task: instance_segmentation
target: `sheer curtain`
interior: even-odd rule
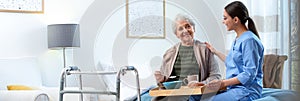
[[[290,38],[290,42],[289,40],[290,46],[290,60],[291,58],[289,65],[290,63],[291,69],[291,89],[295,90],[299,92],[300,92],[300,71],[300,41],[299,43],[300,37],[300,33],[299,29],[300,19],[299,12],[300,14],[300,0],[289,0],[290,2],[290,34],[289,32]]]
[[[288,9],[289,5],[288,4],[289,0],[239,0],[242,2],[247,6],[250,16],[254,21],[262,42],[265,48],[265,53],[263,54],[271,54],[288,55],[289,53],[289,42],[288,44],[289,36],[289,28],[288,26],[289,22],[288,13]],[[282,88],[285,89],[289,89],[290,87],[290,80],[289,71],[290,71],[289,67],[288,62],[285,62],[285,66],[284,66]],[[226,51],[227,53],[230,49],[232,42],[235,38],[236,34],[235,33],[231,31],[232,32],[227,32],[226,37]],[[236,0],[232,0],[230,1],[234,1]]]
[[[250,17],[255,21],[256,27],[258,31],[265,48],[265,54],[287,54],[285,50],[288,48],[283,46],[283,42],[284,38],[288,38],[288,34],[283,34],[282,25],[282,18],[281,20],[282,15],[281,13],[282,11],[281,4],[280,0],[241,0],[247,7],[249,11]],[[228,32],[226,38],[226,50],[229,50],[231,43],[234,39],[236,35],[235,34],[234,32]],[[235,0],[230,0],[233,1]]]

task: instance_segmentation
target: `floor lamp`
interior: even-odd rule
[[[52,24],[47,26],[48,36],[48,48],[51,49],[62,49],[63,51],[63,62],[64,70],[66,67],[66,56],[65,52],[66,48],[69,48],[80,47],[80,30],[79,24]],[[83,94],[81,94],[80,99],[83,101]],[[66,83],[67,85],[66,81],[64,85],[66,88]],[[66,74],[64,78],[66,79]],[[81,86],[80,89],[82,89]]]
[[[51,24],[53,25],[48,25],[47,29],[48,31],[48,48],[51,49],[56,49],[63,50],[63,63],[64,69],[66,66],[66,60],[65,49],[68,48],[80,47],[80,37],[79,24]]]

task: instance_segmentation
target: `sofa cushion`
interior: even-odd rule
[[[0,90],[0,101],[59,101],[57,100],[50,100],[50,98],[47,93],[41,90],[21,90],[15,91],[17,90],[8,91]],[[72,101],[80,101],[78,100],[69,100]]]
[[[24,57],[20,58],[12,58],[0,59],[0,90],[5,90],[7,89],[6,86],[9,85],[15,84],[31,86],[39,87],[42,86],[42,79],[40,70],[38,67],[37,61],[36,58],[32,57]]]

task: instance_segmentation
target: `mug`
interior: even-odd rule
[[[198,75],[188,75],[187,78],[184,78],[183,81],[185,85],[187,85],[191,82],[194,81],[198,82],[199,78],[198,79]]]

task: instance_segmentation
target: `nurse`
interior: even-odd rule
[[[246,7],[242,2],[238,1],[234,1],[226,6],[224,10],[223,16],[224,16],[223,22],[226,26],[228,31],[235,31],[236,37],[232,44],[231,50],[227,56],[226,56],[212,47],[209,43],[206,43],[208,48],[222,60],[225,62],[226,68],[226,80],[215,80],[207,84],[207,87],[214,88],[223,88],[227,87],[227,91],[220,92],[213,96],[208,98],[206,96],[205,98],[200,95],[196,95],[190,96],[189,101],[209,100],[216,101],[249,101],[257,99],[261,97],[262,87],[262,80],[263,76],[262,67],[263,62],[264,48],[259,38],[259,36],[254,24],[253,20],[249,16],[248,11]],[[248,26],[245,25],[246,22],[248,22]]]

